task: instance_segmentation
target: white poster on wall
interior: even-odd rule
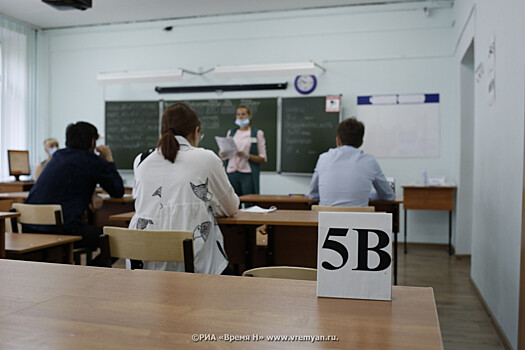
[[[317,297],[323,297],[384,300],[391,300],[392,235],[392,214],[388,213],[325,212],[319,212],[317,280]]]
[[[440,157],[440,117],[439,94],[407,94],[403,95],[358,96],[357,118],[365,124],[364,142],[362,147],[365,152],[379,158]]]

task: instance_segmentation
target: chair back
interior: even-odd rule
[[[262,267],[250,269],[243,272],[242,276],[253,277],[275,278],[286,279],[304,280],[317,281],[317,269],[301,267],[279,266],[273,266],[271,267]]]
[[[161,231],[139,230],[118,227],[104,226],[104,234],[101,238],[101,253],[108,258],[122,258],[136,260],[156,261],[179,262],[184,262],[186,272],[193,272],[194,267],[193,262],[193,233],[190,231]]]
[[[375,208],[374,206],[354,207],[338,207],[330,206],[312,205],[311,210],[315,211],[332,212],[375,212]]]
[[[57,233],[63,233],[62,224],[63,222],[62,209],[60,204],[34,204],[12,203],[12,211],[20,212],[20,217],[12,219],[11,224],[13,232],[19,232],[18,228],[18,224],[47,225],[55,225]]]

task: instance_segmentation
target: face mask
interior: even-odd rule
[[[49,155],[51,156],[59,149],[56,147],[52,147],[54,148],[50,148],[49,151]]]
[[[250,120],[248,119],[236,119],[235,124],[242,128],[243,127],[245,127],[249,125],[250,124]]]

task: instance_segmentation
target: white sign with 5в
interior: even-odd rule
[[[392,235],[392,214],[386,213],[336,212],[319,212],[317,279],[317,297],[326,297],[360,299],[391,300]]]

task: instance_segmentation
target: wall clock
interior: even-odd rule
[[[315,90],[317,84],[317,80],[315,76],[313,75],[300,75],[295,78],[295,82],[294,84],[296,89],[299,93],[304,94],[304,95],[309,94]]]

